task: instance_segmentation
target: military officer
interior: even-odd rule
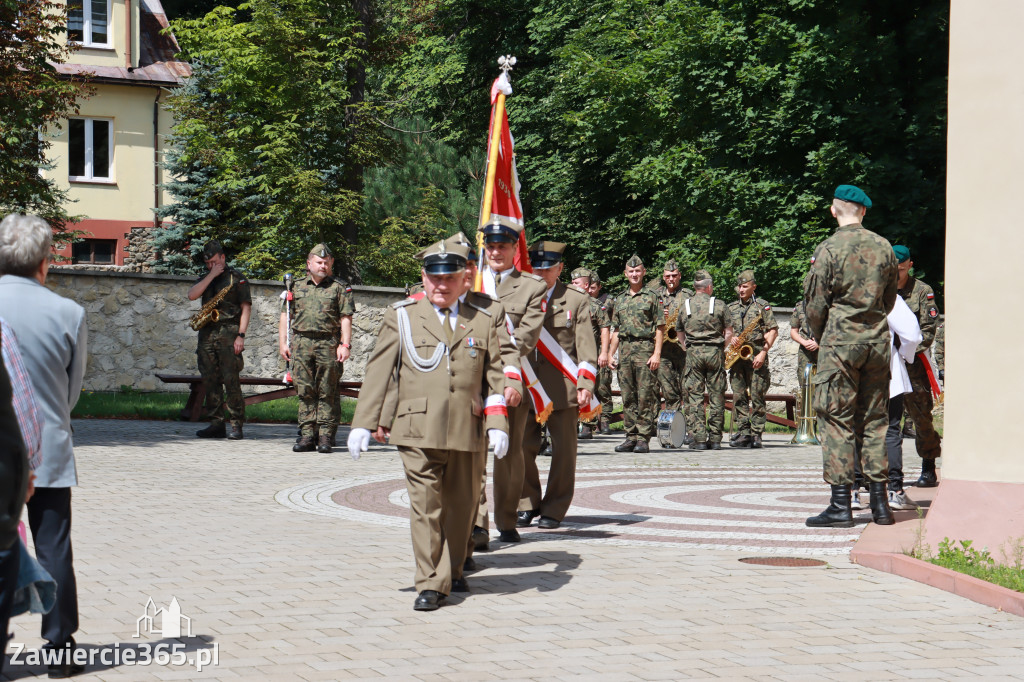
[[[599,422],[600,433],[604,435],[610,435],[610,417],[613,411],[612,380],[612,370],[610,366],[611,356],[609,352],[609,365],[599,367],[596,395],[602,406],[602,410]],[[610,297],[607,292],[602,291],[602,284],[599,274],[596,270],[591,270],[590,295],[599,303],[602,310],[610,322],[614,306],[614,298]],[[611,336],[609,333],[609,349]]]
[[[336,432],[339,418],[337,390],[344,363],[350,356],[352,317],[355,311],[351,288],[329,275],[334,258],[326,245],[318,244],[307,255],[307,276],[296,281],[293,287],[293,298],[290,308],[291,312],[292,346],[288,347],[286,332],[288,323],[288,310],[283,304],[279,326],[279,351],[284,359],[294,361],[293,377],[299,399],[298,417],[301,436],[292,449],[296,452],[316,451],[330,454],[332,436]],[[319,433],[314,443],[314,431]]]
[[[930,286],[910,274],[913,264],[909,247],[897,244],[893,249],[898,265],[898,291],[918,320],[923,338],[916,350],[917,356],[914,362],[907,367],[913,391],[904,395],[904,405],[913,422],[916,449],[922,460],[922,472],[914,485],[918,487],[934,487],[938,485],[934,460],[941,456],[941,440],[934,428],[932,417],[933,399],[926,356],[935,338],[939,324],[934,292]]]
[[[531,265],[547,286],[543,329],[576,367],[573,373],[573,368],[556,355],[558,348],[549,347],[550,354],[540,352],[540,347],[529,357],[538,379],[552,402],[552,411],[545,424],[550,431],[552,457],[546,488],[542,494],[536,459],[540,449],[542,427],[536,418],[528,419],[524,439],[525,474],[523,490],[519,505],[517,523],[519,527],[529,526],[533,518],[539,515],[538,527],[548,529],[558,528],[570,505],[574,492],[577,445],[577,428],[580,409],[590,403],[597,372],[598,351],[594,338],[589,294],[573,286],[567,286],[560,282],[565,244],[541,240],[529,248]]]
[[[666,327],[666,337],[662,350],[659,367],[657,373],[665,410],[679,411],[687,421],[687,436],[683,443],[689,445],[693,440],[691,432],[694,426],[688,416],[683,378],[686,354],[681,345],[672,338],[676,333],[675,325],[682,301],[693,296],[694,292],[688,288],[681,286],[682,275],[675,260],[668,260],[665,265],[662,276],[663,284],[653,289],[661,299]]]
[[[203,256],[208,273],[197,281],[186,294],[190,301],[202,298],[203,306],[222,293],[223,297],[217,305],[218,319],[208,323],[199,330],[197,350],[198,364],[206,393],[206,406],[210,424],[195,434],[201,438],[228,438],[234,440],[242,439],[245,408],[239,378],[244,363],[242,355],[251,315],[251,295],[247,279],[236,269],[226,266],[226,257],[222,246],[217,240],[210,240],[204,245]],[[231,424],[230,434],[226,431],[224,418],[225,392],[227,417]]]
[[[675,325],[680,343],[685,345],[687,356],[685,371],[686,392],[693,429],[693,441],[689,448],[697,450],[720,450],[724,423],[724,399],[726,380],[724,365],[724,347],[731,339],[733,332],[725,304],[713,297],[713,282],[710,273],[699,269],[694,276],[695,294],[683,300]],[[703,400],[706,389],[709,397],[709,410],[706,415]]]
[[[767,353],[778,338],[778,327],[769,304],[755,295],[757,285],[753,270],[743,270],[737,277],[737,291],[739,299],[729,304],[730,324],[738,337],[756,318],[757,322],[746,342],[754,349],[751,357],[745,360],[741,358],[735,362],[729,373],[737,419],[736,432],[739,436],[731,443],[731,447],[748,448],[761,448],[766,419],[766,395],[771,383]],[[738,338],[732,341],[733,346],[739,342]]]
[[[418,593],[414,610],[436,610],[452,591],[469,591],[462,570],[479,498],[479,479],[487,444],[494,448],[496,458],[504,458],[508,447],[508,426],[498,328],[505,322],[462,296],[468,289],[465,273],[467,250],[459,245],[450,247],[441,240],[423,255],[422,277],[426,296],[402,300],[387,309],[373,354],[368,364],[347,447],[355,460],[367,448],[371,433],[376,440],[397,446],[405,469],[410,508],[410,525],[416,566],[415,583]],[[394,400],[393,422],[387,407]]]
[[[790,318],[790,338],[799,345],[796,369],[798,398],[797,403],[798,407],[803,404],[803,383],[804,367],[808,364],[817,365],[818,344],[814,339],[807,325],[803,299],[794,308]]]
[[[486,263],[481,266],[481,276],[485,291],[499,299],[513,328],[513,334],[521,359],[531,355],[536,347],[544,320],[543,302],[547,294],[547,286],[541,278],[531,273],[525,273],[515,267],[514,260],[522,226],[497,216],[483,227]],[[494,463],[492,487],[495,525],[499,531],[499,540],[503,542],[519,542],[520,536],[516,529],[518,508],[524,482],[523,436],[531,408],[527,399],[517,406],[509,406],[510,442],[508,457]]]
[[[616,452],[649,452],[648,441],[655,434],[658,404],[658,386],[655,374],[659,368],[665,325],[660,300],[656,294],[643,286],[645,270],[642,260],[635,254],[626,262],[625,273],[629,287],[616,300],[611,322],[614,330],[608,355],[613,357],[622,344],[618,361],[612,360],[612,368],[618,368],[619,383],[622,393],[624,424],[627,439],[615,448]]]
[[[571,273],[572,285],[587,293],[588,297],[595,342],[598,352],[598,378],[602,368],[606,368],[608,364],[608,350],[610,343],[610,321],[601,303],[590,294],[592,271],[585,268],[578,268]],[[585,422],[581,424],[579,436],[580,439],[592,439],[594,430],[599,430],[599,417]]]
[[[812,337],[819,340],[818,367],[814,380],[813,404],[824,427],[823,451],[824,479],[831,487],[831,504],[819,515],[806,519],[809,527],[853,527],[851,500],[857,442],[862,442],[862,468],[869,487],[871,512],[875,523],[887,525],[895,522],[888,504],[886,485],[888,477],[885,443],[889,386],[890,346],[888,317],[897,297],[897,263],[891,247],[885,239],[863,227],[861,223],[871,202],[866,193],[853,185],[841,185],[835,191],[831,212],[839,225],[835,233],[817,246],[804,285],[805,313]]]

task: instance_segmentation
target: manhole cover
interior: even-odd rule
[[[827,565],[825,561],[814,559],[786,557],[748,557],[739,559],[740,562],[750,564],[767,566],[788,567],[810,567]]]

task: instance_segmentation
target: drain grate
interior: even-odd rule
[[[816,559],[785,557],[746,557],[739,560],[740,562],[748,564],[767,566],[786,567],[813,567],[826,565],[825,561]]]

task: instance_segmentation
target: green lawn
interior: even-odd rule
[[[83,392],[71,416],[77,418],[122,418],[133,419],[178,420],[188,397],[188,393],[142,392],[131,390],[114,392]],[[246,420],[252,422],[297,422],[298,398],[290,397],[249,406],[246,409]],[[343,397],[341,423],[350,423],[355,410],[356,400]]]

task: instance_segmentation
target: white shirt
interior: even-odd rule
[[[454,332],[456,324],[456,319],[458,314],[460,302],[464,300],[466,294],[462,294],[452,305],[447,308],[450,311],[449,322],[450,327]],[[443,311],[445,309],[436,304],[432,304],[443,328],[444,324],[444,319],[445,315]]]

